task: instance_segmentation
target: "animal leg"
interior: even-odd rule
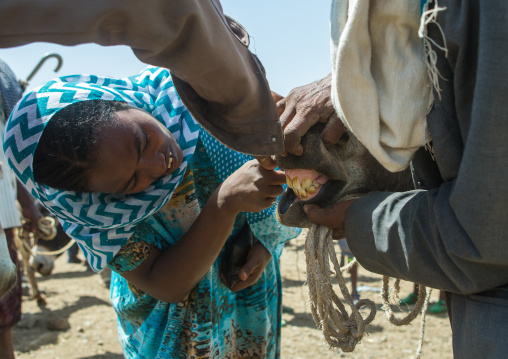
[[[35,273],[29,262],[30,257],[30,253],[25,246],[26,244],[30,249],[30,245],[25,241],[28,239],[20,237],[16,234],[18,237],[19,241],[17,241],[18,247],[21,253],[22,258],[25,271],[30,285],[32,289],[31,299],[36,299],[38,306],[46,306],[47,302],[45,297],[40,291],[38,287],[37,281],[35,277]]]

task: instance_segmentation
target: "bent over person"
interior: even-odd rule
[[[179,99],[168,70],[151,67],[134,77],[117,79],[94,76],[67,76],[47,83],[26,95],[18,104],[8,122],[5,134],[4,148],[10,164],[23,184],[51,211],[60,219],[66,232],[77,241],[91,267],[96,270],[112,268],[111,297],[118,319],[118,332],[125,356],[129,358],[230,358],[255,357],[278,358],[280,349],[281,283],[278,262],[283,242],[296,236],[298,231],[283,227],[275,221],[274,206],[286,177],[282,172],[264,169],[250,157],[228,149],[197,124]],[[221,267],[226,255],[225,249],[246,226],[258,240],[250,249],[238,275],[239,281],[230,288],[223,284]]]
[[[21,263],[18,259],[18,254],[14,240],[14,230],[22,225],[21,215],[30,220],[31,225],[27,225],[27,230],[35,231],[37,227],[37,222],[42,216],[33,199],[23,186],[17,182],[15,174],[9,167],[2,148],[0,150],[0,162],[2,166],[3,175],[0,179],[0,237],[0,241],[6,241],[7,253],[2,253],[2,258],[6,255],[10,257],[16,268],[17,279],[13,288],[4,295],[0,295],[0,358],[10,359],[15,357],[12,336],[12,328],[21,318],[22,292]],[[2,139],[6,120],[17,102],[22,97],[22,89],[10,67],[0,59],[0,135]],[[20,204],[22,212],[19,211],[16,201]]]

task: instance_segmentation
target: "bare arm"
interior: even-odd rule
[[[242,211],[257,212],[272,205],[277,196],[282,193],[282,185],[285,181],[285,176],[282,172],[265,170],[255,161],[249,161],[231,176],[214,192],[189,230],[175,245],[164,251],[153,249],[145,261],[134,270],[122,274],[127,280],[154,297],[167,302],[176,302],[181,300],[201,279],[212,266],[232,230],[237,214]]]
[[[171,69],[177,89],[182,100],[197,121],[230,147],[241,152],[260,155],[281,153],[283,147],[282,134],[275,107],[270,95],[269,87],[259,64],[248,48],[238,37],[240,27],[231,25],[232,21],[226,18],[218,0],[73,0],[2,0],[0,4],[0,47],[13,47],[35,42],[49,42],[64,45],[75,45],[85,43],[96,43],[103,46],[128,45],[142,62],[153,65]],[[244,41],[249,35],[242,34]]]

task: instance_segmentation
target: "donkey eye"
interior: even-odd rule
[[[350,134],[349,136],[348,131],[345,131],[339,139],[339,142],[348,142],[350,139]]]

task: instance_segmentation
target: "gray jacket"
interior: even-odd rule
[[[38,41],[69,45],[93,42],[102,45],[129,45],[139,59],[146,63],[170,69],[178,92],[187,108],[200,124],[228,147],[241,152],[258,155],[279,154],[284,148],[281,126],[263,68],[257,57],[248,50],[249,36],[241,25],[224,15],[219,0],[1,0],[0,5],[0,47],[11,47]]]
[[[447,57],[437,48],[438,68],[442,77],[439,84],[443,90],[440,98],[436,95],[435,104],[427,119],[432,138],[438,177],[430,180],[438,185],[430,190],[402,193],[373,193],[357,201],[349,208],[346,218],[346,235],[351,250],[365,268],[371,271],[412,281],[447,291],[447,301],[452,328],[454,356],[458,358],[506,358],[508,354],[508,27],[508,2],[493,0],[440,0],[438,5],[447,9],[438,14],[438,22],[444,32],[448,53]],[[429,168],[415,160],[413,170],[423,178],[432,177]],[[429,25],[429,33],[437,43],[443,44],[441,34],[435,25]]]

